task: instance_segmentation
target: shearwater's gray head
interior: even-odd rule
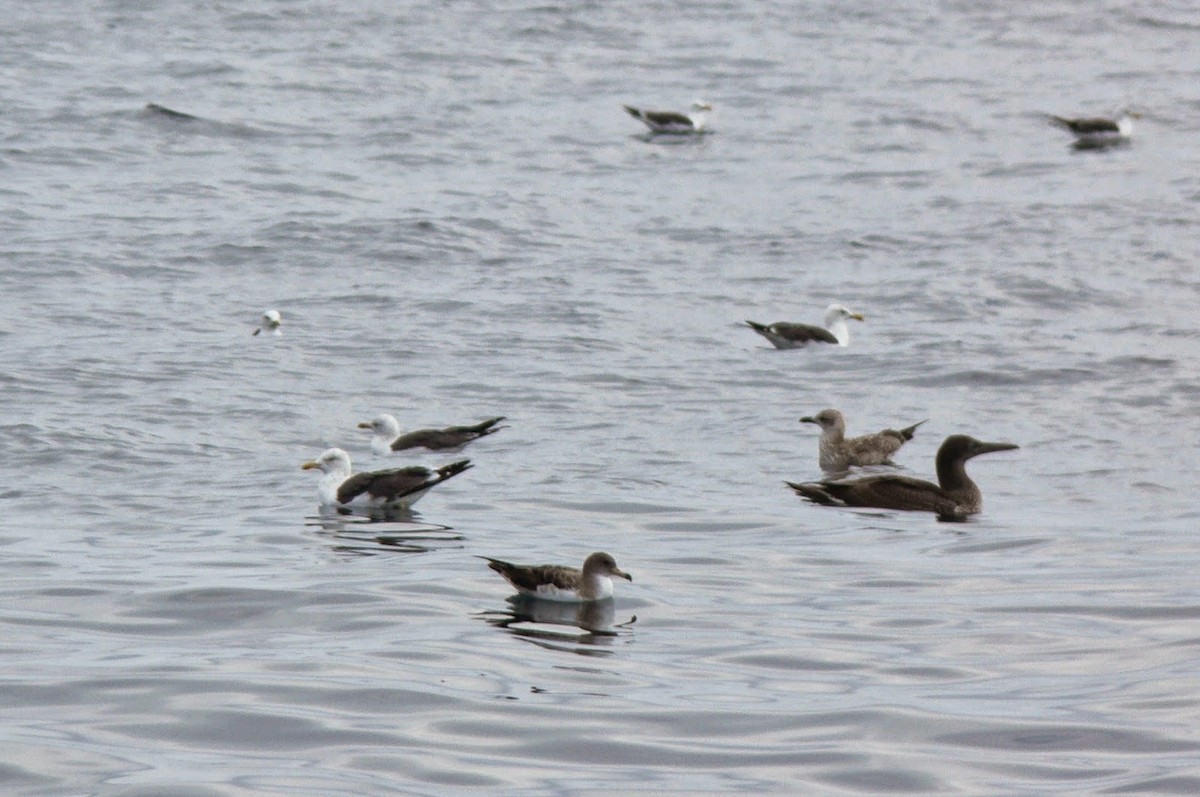
[[[586,575],[593,575],[616,576],[632,581],[631,575],[619,569],[613,556],[605,552],[594,552],[585,559],[582,571]]]

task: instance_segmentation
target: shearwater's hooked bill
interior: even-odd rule
[[[501,415],[473,425],[453,426],[441,429],[423,429],[401,434],[401,428],[396,418],[389,414],[380,414],[370,421],[358,423],[358,428],[369,429],[374,433],[371,442],[372,451],[378,455],[386,455],[392,452],[413,448],[424,448],[435,451],[458,451],[473,441],[494,433],[503,428],[495,425],[506,419]]]
[[[479,557],[488,561],[488,566],[508,580],[520,593],[547,600],[581,602],[603,600],[613,596],[612,575],[632,581],[632,575],[619,569],[613,557],[608,553],[594,552],[586,558],[581,569],[559,565],[518,565],[488,557]]]
[[[264,332],[278,336],[281,335],[282,318],[280,312],[274,309],[264,311],[262,315],[259,328],[258,326],[251,335],[256,336]]]
[[[916,430],[925,420],[899,430],[886,429],[876,433],[852,438],[845,438],[845,422],[841,411],[831,408],[822,410],[814,416],[801,417],[800,422],[817,424],[822,429],[818,447],[820,468],[831,471],[844,471],[853,466],[866,466],[892,464],[890,457],[913,437]]]
[[[784,482],[800,495],[822,505],[934,512],[943,520],[961,520],[982,510],[982,494],[966,472],[964,463],[976,456],[992,452],[1017,449],[1018,445],[1001,442],[989,443],[964,435],[953,435],[946,438],[936,454],[937,484],[903,475],[877,475],[854,480],[831,480],[809,483]]]
[[[350,456],[341,448],[331,448],[322,453],[316,460],[306,462],[301,466],[303,470],[318,469],[323,472],[317,486],[321,507],[346,507],[356,505],[396,507],[410,507],[431,488],[473,467],[469,460],[464,459],[436,469],[412,466],[353,474]]]
[[[1096,147],[1126,142],[1132,137],[1133,121],[1142,117],[1140,113],[1126,110],[1116,119],[1099,117],[1067,118],[1054,115],[1049,116],[1050,122],[1069,131],[1076,136],[1077,144],[1085,147]]]
[[[847,346],[849,342],[849,330],[845,320],[850,319],[865,321],[865,316],[839,304],[832,304],[826,310],[824,319],[825,327],[791,322],[777,322],[770,324],[762,324],[747,320],[746,325],[767,339],[778,349],[800,348],[814,342]]]
[[[709,103],[702,100],[694,100],[688,113],[669,111],[657,111],[643,110],[627,105],[622,106],[630,115],[644,123],[653,134],[676,134],[685,135],[703,132],[709,114],[713,109]]]

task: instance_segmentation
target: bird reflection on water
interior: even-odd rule
[[[320,515],[307,517],[305,526],[318,528],[338,542],[334,550],[365,556],[377,555],[386,552],[421,553],[447,547],[459,547],[465,537],[448,526],[418,521],[417,516],[411,509],[374,507],[368,511],[365,507],[360,511],[323,511]]]
[[[508,610],[482,612],[480,616],[491,625],[505,629],[540,646],[556,649],[567,649],[582,655],[594,655],[609,652],[586,648],[564,648],[561,643],[573,643],[584,646],[610,645],[620,634],[620,629],[627,628],[637,621],[636,614],[620,624],[615,623],[615,607],[613,599],[576,603],[568,603],[543,600],[525,595],[513,595],[506,599],[510,606]],[[564,626],[579,629],[584,633],[576,633],[537,626]]]

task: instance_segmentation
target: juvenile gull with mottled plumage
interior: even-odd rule
[[[389,414],[380,414],[370,421],[358,423],[358,428],[369,429],[374,432],[371,442],[372,451],[380,456],[396,451],[420,447],[435,451],[458,451],[473,441],[496,432],[502,427],[495,426],[506,418],[502,416],[492,418],[474,425],[449,427],[441,429],[423,429],[401,434],[401,428],[396,418]]]
[[[853,466],[866,466],[892,464],[890,457],[914,436],[915,431],[925,420],[899,430],[886,429],[876,433],[845,439],[845,422],[842,413],[835,409],[825,409],[813,416],[802,417],[799,422],[817,424],[822,431],[819,441],[819,464],[822,469],[833,471],[844,471]]]
[[[746,325],[767,339],[778,349],[801,348],[810,343],[826,343],[847,346],[849,342],[849,331],[846,319],[865,320],[862,314],[851,310],[840,304],[832,304],[826,310],[824,319],[825,327],[791,322],[777,322],[770,324],[762,324],[747,320]]]
[[[488,557],[478,557],[487,560],[489,567],[503,576],[522,594],[549,600],[583,602],[607,599],[613,595],[612,575],[632,581],[631,575],[619,569],[613,557],[609,553],[595,552],[586,557],[582,569],[558,565],[518,565]]]
[[[1017,445],[1009,443],[987,443],[965,435],[953,435],[946,438],[935,456],[938,484],[902,475],[879,475],[853,480],[831,480],[809,483],[784,482],[800,495],[822,505],[934,512],[943,520],[961,520],[982,510],[982,496],[978,487],[966,474],[965,463],[975,456],[992,452],[1017,449]]]
[[[322,507],[345,507],[356,505],[395,507],[411,507],[431,488],[473,467],[468,459],[464,459],[436,469],[412,466],[353,474],[350,456],[341,448],[331,448],[322,453],[317,459],[303,464],[302,470],[318,469],[324,472],[318,483],[318,493]]]

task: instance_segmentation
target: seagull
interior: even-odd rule
[[[832,304],[826,310],[824,320],[825,328],[805,324],[785,322],[777,322],[767,325],[747,320],[746,325],[766,338],[778,349],[801,348],[811,342],[830,343],[845,346],[849,344],[849,331],[846,323],[846,319],[865,320],[862,314],[851,310],[840,304]]]
[[[1086,118],[1067,118],[1051,115],[1049,118],[1052,123],[1069,131],[1076,136],[1077,144],[1086,147],[1094,147],[1126,142],[1131,138],[1134,119],[1141,119],[1141,114],[1133,111],[1125,111],[1116,120],[1098,117]]]
[[[702,100],[695,100],[690,107],[690,114],[670,111],[649,111],[626,105],[622,106],[630,115],[644,123],[653,134],[694,134],[703,132],[709,114],[713,109],[709,103]]]
[[[453,426],[441,429],[422,429],[402,434],[397,418],[389,414],[380,414],[370,421],[358,423],[358,428],[369,429],[375,433],[371,441],[372,451],[378,455],[386,455],[392,452],[412,448],[422,447],[434,451],[458,451],[473,441],[494,433],[502,428],[495,425],[506,419],[501,415],[470,426]]]
[[[845,439],[845,422],[842,413],[835,409],[825,409],[813,416],[802,417],[799,422],[817,424],[822,431],[819,443],[819,464],[822,469],[841,472],[852,466],[863,466],[893,464],[889,458],[914,436],[915,431],[925,420],[900,430],[887,429],[871,434]]]
[[[964,463],[976,456],[992,452],[1018,449],[1017,445],[1003,442],[989,443],[964,435],[953,435],[946,438],[935,456],[938,484],[902,475],[877,475],[854,480],[829,480],[811,483],[784,482],[803,497],[815,503],[832,506],[865,507],[900,510],[934,512],[943,520],[959,521],[982,510],[982,496],[978,487],[967,475]]]
[[[263,332],[277,336],[281,335],[282,318],[280,312],[274,309],[271,309],[264,312],[259,327],[255,329],[252,335],[256,336]]]
[[[619,569],[613,557],[609,553],[595,552],[586,558],[581,569],[558,565],[518,565],[488,557],[478,557],[487,560],[489,567],[503,576],[522,594],[537,598],[566,602],[583,602],[603,600],[613,596],[612,575],[632,581],[631,575]]]
[[[303,470],[320,469],[323,473],[317,485],[321,507],[345,507],[353,505],[396,507],[411,507],[431,488],[472,467],[470,460],[464,459],[433,470],[420,466],[412,466],[353,474],[350,457],[342,448],[331,448],[322,453],[316,460],[306,462],[301,466]]]

